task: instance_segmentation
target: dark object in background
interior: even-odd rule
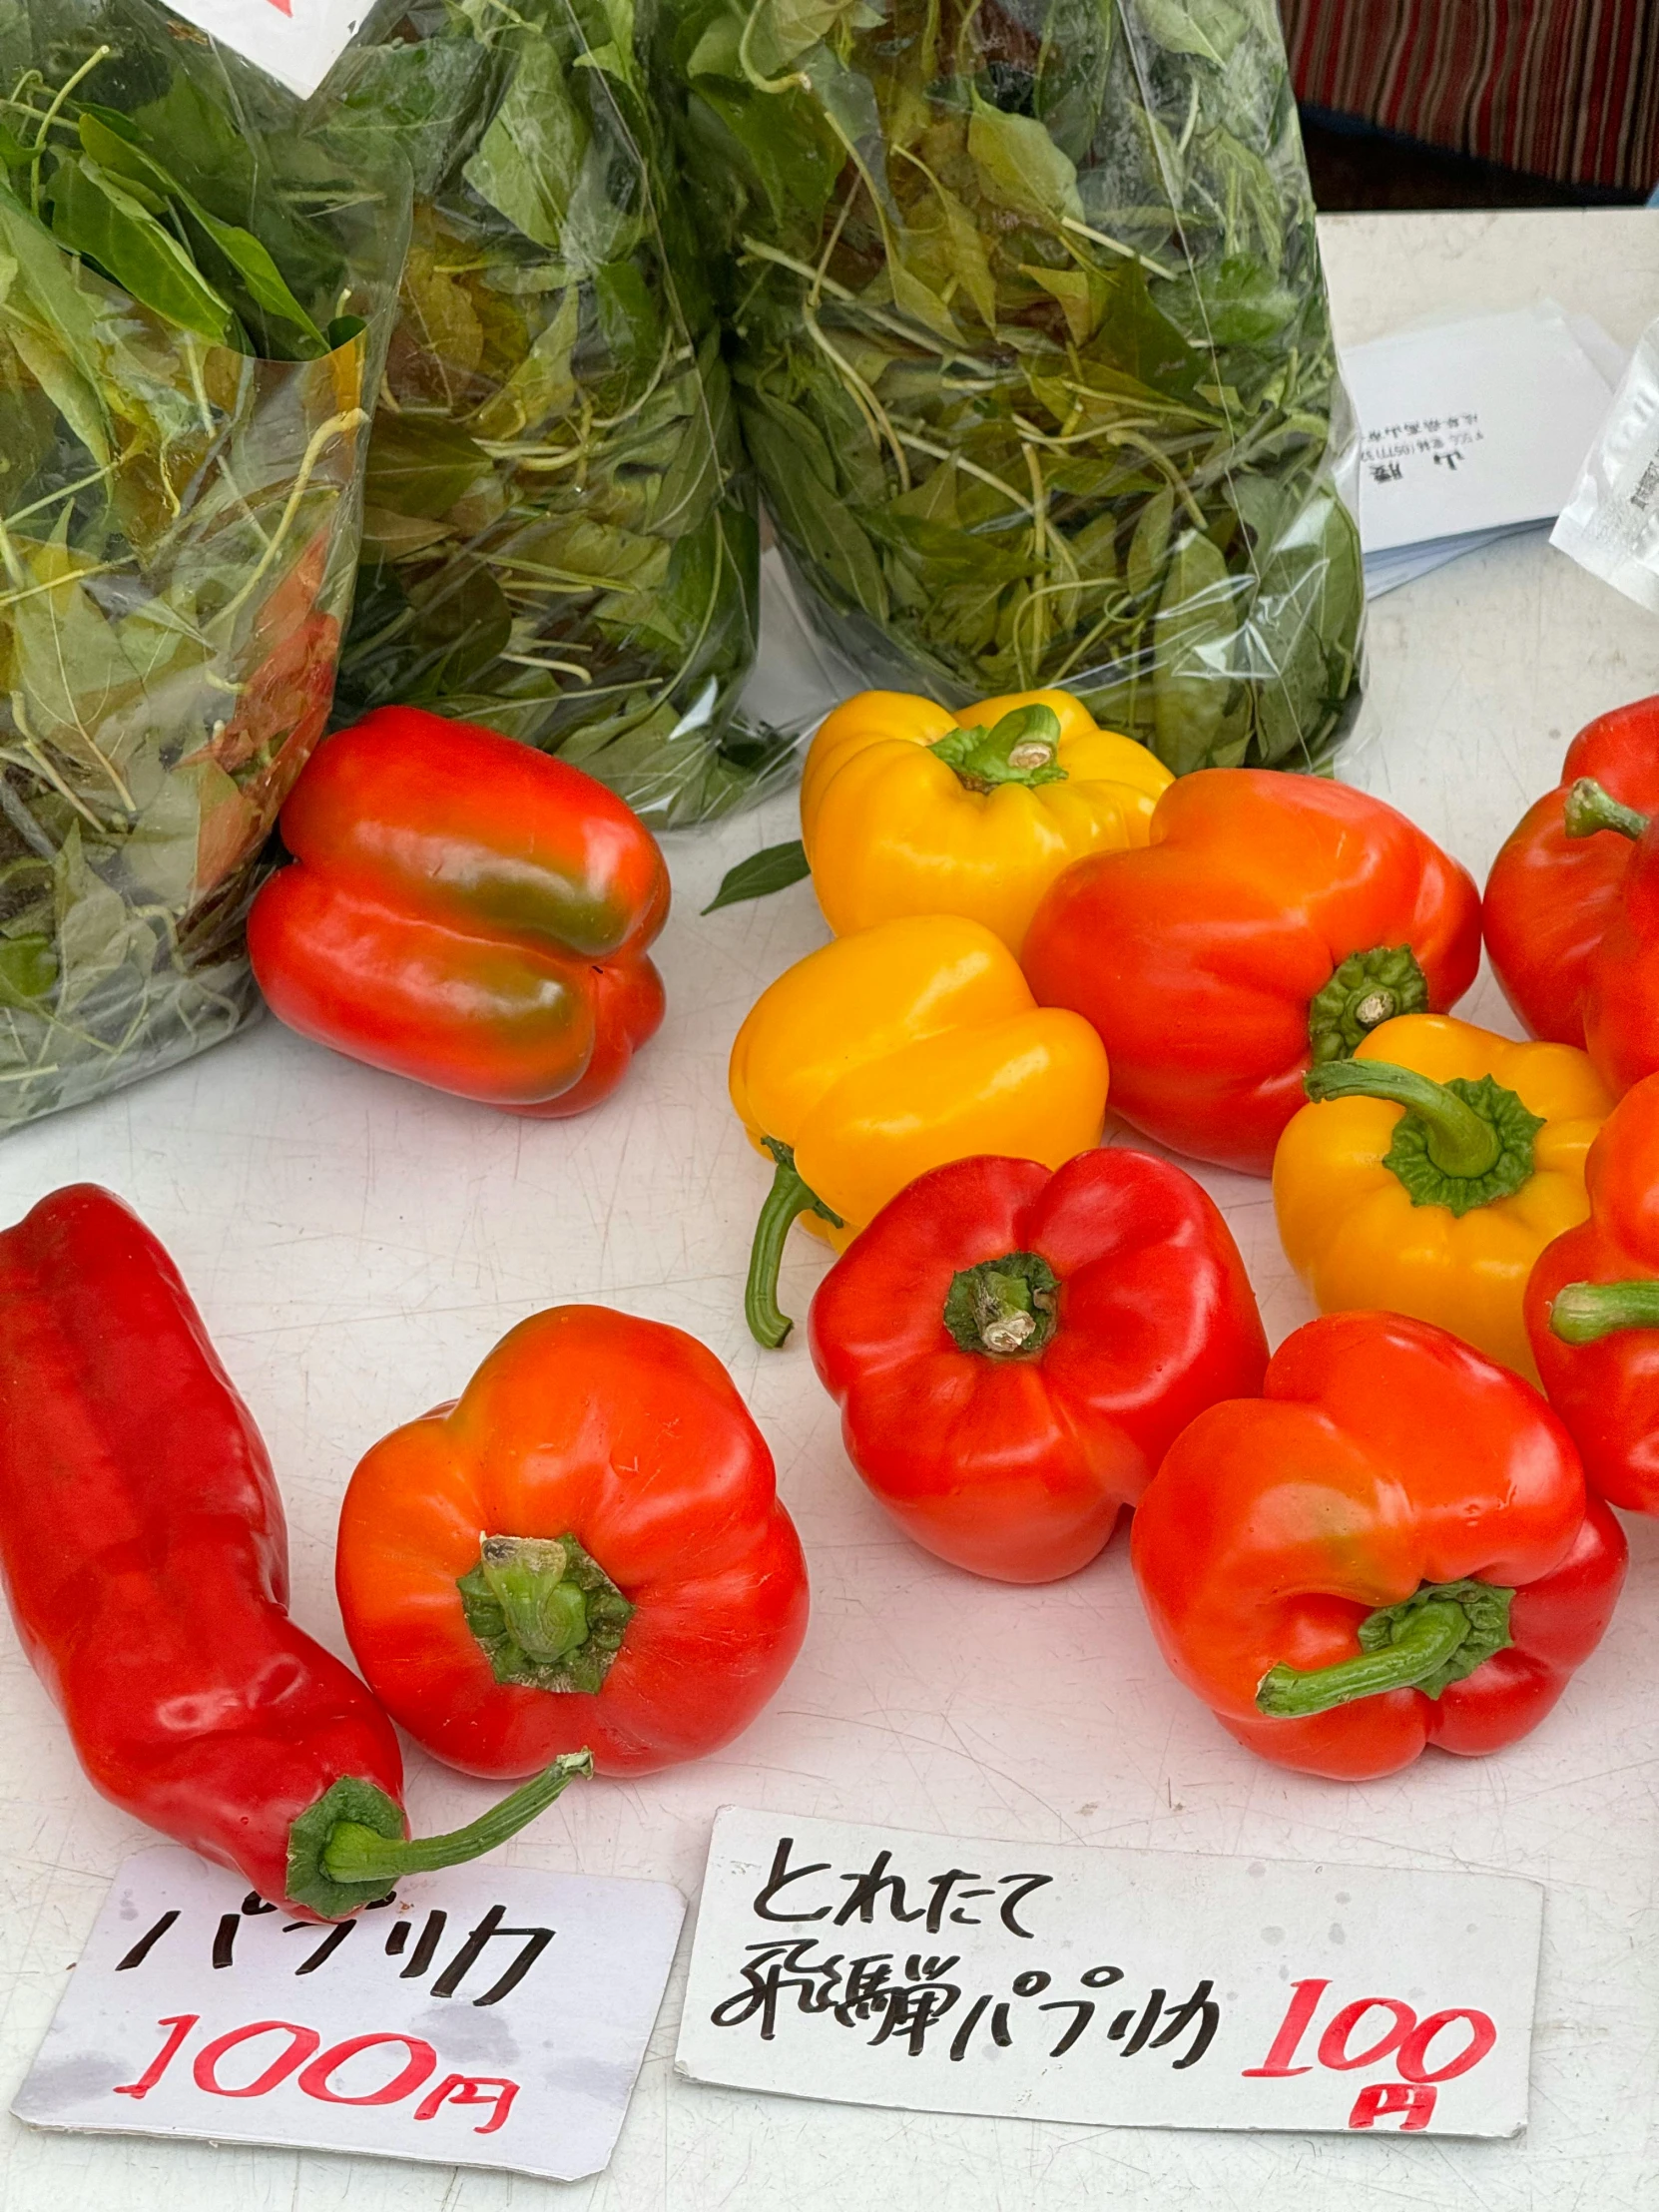
[[[1651,0],[1279,0],[1296,91],[1304,108],[1339,115],[1490,168],[1480,179],[1426,166],[1421,154],[1310,146],[1320,207],[1572,205],[1591,198],[1643,202],[1659,177],[1659,43]],[[1516,172],[1566,188],[1562,198],[1539,201],[1516,195]],[[1407,178],[1415,177],[1432,197],[1408,196]],[[1345,176],[1364,197],[1336,197]]]
[[[1345,118],[1303,108],[1302,127],[1315,201],[1322,213],[1430,211],[1448,209],[1537,209],[1640,205],[1645,195],[1571,185],[1463,157]]]

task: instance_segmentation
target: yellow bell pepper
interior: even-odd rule
[[[1522,1318],[1522,1298],[1533,1264],[1546,1244],[1587,1217],[1584,1158],[1613,1101],[1583,1051],[1556,1043],[1517,1043],[1447,1016],[1411,1014],[1383,1023],[1368,1034],[1353,1057],[1314,1067],[1304,1081],[1312,1099],[1289,1123],[1278,1145],[1272,1174],[1275,1206],[1284,1249],[1323,1313],[1362,1309],[1388,1310],[1439,1325],[1534,1382],[1537,1379]]]
[[[762,1345],[781,1346],[793,1326],[777,1304],[777,1271],[788,1232],[796,1218],[839,1249],[918,1174],[980,1153],[1016,1156],[1056,1168],[1100,1139],[1108,1081],[1106,1055],[1092,1024],[1064,1009],[1038,1009],[1010,950],[982,923],[952,915],[900,918],[834,941],[798,962],[762,993],[734,1041],[729,1078],[732,1101],[755,1146],[776,1160],[776,1175],[757,1227],[745,1300],[751,1328]]]
[[[1142,745],[1098,728],[1077,698],[1050,689],[991,699],[955,714],[918,696],[872,691],[854,696],[826,719],[810,748],[801,790],[803,842],[821,904],[831,929],[842,935],[906,914],[953,913],[981,921],[1018,954],[1034,910],[1049,885],[1071,862],[1095,851],[1146,845],[1156,801],[1173,778]]]

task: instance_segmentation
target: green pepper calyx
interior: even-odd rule
[[[952,1278],[942,1313],[945,1327],[961,1350],[995,1360],[1030,1359],[1039,1355],[1056,1331],[1059,1282],[1047,1262],[1033,1252],[1014,1252],[957,1272]]]
[[[592,1754],[585,1749],[564,1755],[465,1827],[431,1838],[405,1838],[403,1811],[385,1791],[360,1777],[341,1777],[291,1825],[288,1838],[285,1898],[327,1920],[342,1920],[361,1907],[381,1901],[406,1876],[464,1863],[497,1848],[541,1814],[574,1778],[593,1773]]]
[[[1428,983],[1409,944],[1354,952],[1342,961],[1309,1006],[1309,1035],[1313,1062],[1318,1065],[1350,1056],[1370,1031],[1400,1015],[1428,1009]]]
[[[1440,1206],[1457,1217],[1519,1191],[1535,1173],[1535,1140],[1545,1118],[1531,1113],[1518,1096],[1487,1075],[1475,1080],[1454,1077],[1442,1084],[1411,1070],[1385,1061],[1356,1058],[1315,1065],[1303,1080],[1308,1096],[1317,1103],[1352,1096],[1372,1097],[1405,1106],[1382,1164],[1397,1179],[1414,1205]]]
[[[1031,788],[1066,779],[1067,772],[1056,763],[1062,728],[1053,710],[1040,702],[1014,708],[988,729],[976,727],[952,730],[926,749],[952,769],[967,789],[985,794],[1007,784]]]
[[[466,1622],[488,1658],[496,1681],[560,1693],[597,1693],[621,1648],[634,1606],[574,1536],[568,1532],[557,1539],[487,1534],[480,1539],[480,1563],[457,1581]]]

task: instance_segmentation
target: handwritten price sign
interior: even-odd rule
[[[1510,2135],[1523,2126],[1543,1897],[1533,1884],[1499,1878],[977,1843],[727,1809],[717,1817],[676,2063],[690,2077],[762,2090],[903,2107],[1124,2125]]]
[[[661,1999],[684,1914],[683,1899],[668,1885],[564,1876],[485,1866],[413,1878],[390,1900],[330,1929],[293,1921],[189,1853],[159,1848],[124,1865],[13,2111],[43,2127],[185,2135],[502,2168],[555,2179],[580,2179],[608,2163]]]

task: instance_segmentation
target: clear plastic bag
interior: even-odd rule
[[[1645,329],[1625,370],[1601,428],[1588,453],[1571,498],[1552,530],[1551,544],[1648,611],[1659,613],[1659,320]]]
[[[1364,597],[1359,536],[1335,480],[1353,426],[1337,370],[1304,159],[1274,0],[673,0],[664,67],[704,227],[727,242],[739,416],[772,513],[816,621],[871,682],[929,691],[946,703],[1058,683],[1079,692],[1099,720],[1145,741],[1175,770],[1236,763],[1323,767],[1357,708]]]
[[[758,546],[754,502],[700,256],[664,163],[642,61],[648,35],[628,0],[415,0],[396,42],[348,54],[317,98],[355,135],[393,134],[416,168],[413,238],[370,450],[362,573],[339,681],[340,716],[397,701],[492,725],[594,773],[660,827],[709,819],[747,801],[787,749],[731,727],[732,705],[754,658]]]
[[[243,922],[276,811],[324,725],[355,564],[364,437],[408,226],[407,170],[345,168],[322,136],[300,130],[298,102],[146,0],[35,0],[0,20],[0,1129],[96,1096],[229,1036],[259,1005],[243,949]]]

